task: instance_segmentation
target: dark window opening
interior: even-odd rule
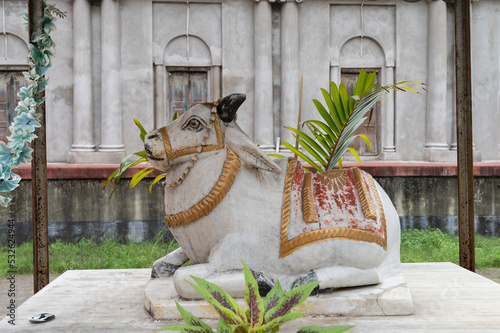
[[[169,102],[168,107],[168,119],[171,120],[176,111],[180,115],[196,104],[207,102],[208,90],[208,75],[207,71],[197,71],[184,69],[179,71],[173,70],[168,72],[168,98]]]
[[[20,99],[17,95],[21,87],[25,87],[25,83],[23,75],[21,71],[0,71],[0,140],[7,142],[7,138],[10,134],[9,127],[15,116],[15,109]]]
[[[371,119],[369,119],[370,113],[369,111],[366,115],[368,118],[363,123],[353,134],[365,134],[368,138],[370,142],[372,150],[370,150],[362,138],[358,137],[353,141],[349,147],[356,149],[356,150],[360,156],[375,156],[379,155],[380,139],[380,103],[376,103],[373,109]],[[354,92],[356,82],[360,72],[360,69],[342,69],[341,74],[341,81],[345,86],[350,97]],[[375,79],[375,84],[377,88],[379,86],[380,72],[377,68],[377,75]],[[365,71],[369,73],[374,71],[374,69],[365,69]]]

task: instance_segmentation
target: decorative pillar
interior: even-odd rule
[[[456,74],[454,70],[452,76],[453,80],[452,99],[451,107],[452,111],[452,126],[451,137],[452,135],[450,149],[456,153],[458,147],[457,140],[456,125],[457,127],[456,108]]]
[[[123,139],[121,93],[120,70],[121,66],[120,45],[120,17],[119,0],[102,0],[101,7],[101,141],[99,147],[99,152],[105,153],[107,157],[103,157],[102,162],[113,163],[120,162],[125,155]]]
[[[221,94],[221,66],[219,65],[213,65],[211,68],[211,93],[212,97],[211,100],[217,100],[222,97]]]
[[[340,69],[338,63],[336,64],[331,64],[330,67],[330,81],[332,81],[338,85],[340,85],[341,78],[340,77]]]
[[[273,119],[273,89],[272,66],[272,11],[271,4],[266,0],[261,1],[255,0],[254,13],[254,48],[255,70],[255,90],[254,135],[255,142],[259,145],[262,150],[274,150]]]
[[[165,68],[163,64],[154,64],[155,78],[155,123],[154,128],[159,128],[166,125],[168,122],[166,118],[165,99],[164,93],[165,89]]]
[[[382,124],[383,122],[382,131],[382,151],[383,155],[396,152],[395,141],[395,130],[394,101],[394,97],[395,93],[391,92],[384,96],[385,102],[383,103]],[[385,68],[385,75],[383,76],[384,82],[384,86],[394,84],[394,68],[389,66]]]
[[[93,106],[92,99],[92,59],[91,36],[91,5],[89,0],[74,0],[73,9],[73,24],[74,58],[73,62],[74,74],[73,97],[73,143],[68,158],[69,163],[85,163],[89,159],[85,156],[95,152],[94,131]]]
[[[281,81],[281,139],[293,145],[296,143],[291,131],[284,128],[284,126],[296,127],[298,118],[299,102],[299,87],[300,83],[299,62],[299,33],[298,4],[294,1],[287,1],[282,4],[281,11],[281,58],[282,56]]]
[[[429,89],[427,96],[426,134],[425,153],[425,159],[429,161],[441,161],[448,160],[450,151],[447,142],[447,129],[446,125],[447,117],[447,106],[446,104],[447,84],[447,14],[446,3],[441,0],[432,0],[428,2],[428,76],[427,81]]]

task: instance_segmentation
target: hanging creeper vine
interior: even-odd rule
[[[31,71],[23,73],[28,87],[22,87],[18,94],[20,100],[15,110],[17,114],[13,122],[9,128],[11,135],[7,138],[9,143],[0,142],[0,205],[4,206],[8,206],[12,198],[11,192],[18,187],[21,177],[12,171],[23,163],[27,163],[31,161],[32,150],[29,145],[37,136],[34,134],[35,128],[40,127],[40,115],[35,112],[37,108],[45,99],[36,96],[43,91],[47,85],[48,81],[44,76],[51,65],[51,60],[54,56],[53,49],[55,45],[50,35],[56,28],[54,23],[57,19],[55,16],[62,18],[66,16],[66,12],[62,12],[53,5],[48,5],[44,2],[44,15],[41,21],[43,28],[40,34],[34,34],[29,45],[28,63]],[[28,15],[25,11],[23,18],[24,25],[28,28]]]

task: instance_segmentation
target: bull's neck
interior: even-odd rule
[[[207,209],[211,209],[215,207],[229,189],[239,168],[240,164],[239,159],[235,153],[224,149],[214,152],[201,154],[200,158],[193,167],[182,183],[176,187],[166,188],[165,195],[166,216],[175,216],[166,223],[186,223],[187,218],[192,219],[201,214],[202,216],[208,213]],[[184,169],[186,165],[180,165],[167,172],[173,177]],[[170,180],[167,176],[166,183]],[[224,194],[220,191],[223,190]]]

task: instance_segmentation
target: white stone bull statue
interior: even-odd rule
[[[199,298],[198,294],[186,281],[191,275],[203,278],[220,286],[236,298],[245,294],[245,286],[240,257],[251,268],[257,279],[261,293],[265,293],[278,278],[285,290],[312,280],[320,280],[319,289],[326,289],[376,284],[387,278],[400,274],[400,228],[398,215],[390,199],[372,177],[357,168],[305,174],[299,162],[290,158],[270,159],[252,142],[236,123],[236,111],[246,98],[244,94],[232,94],[215,103],[195,105],[171,124],[146,134],[145,150],[153,166],[167,173],[165,184],[166,223],[181,247],[153,263],[152,277],[160,278],[174,275],[174,285],[179,295],[185,298]],[[178,268],[190,259],[192,266]]]

